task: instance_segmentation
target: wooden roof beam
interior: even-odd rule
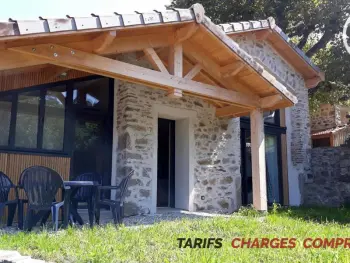
[[[185,54],[193,60],[202,65],[203,69],[211,76],[221,85],[231,90],[235,90],[248,95],[255,96],[258,100],[258,96],[254,95],[250,90],[249,87],[245,86],[237,81],[233,82],[223,78],[223,76],[221,72],[221,68],[215,61],[208,57],[208,56],[198,45],[193,45],[189,40],[183,43]]]
[[[263,41],[267,39],[268,37],[272,32],[272,30],[270,29],[264,29],[253,33],[255,36],[256,40],[261,41]]]
[[[100,53],[104,50],[109,46],[110,46],[115,39],[116,37],[116,31],[111,31],[109,32],[105,32],[103,33],[93,40],[94,52],[95,53]]]
[[[265,97],[261,99],[261,108],[263,109],[267,108],[271,108],[272,107],[284,99],[283,98],[281,95],[277,94],[278,95],[274,95],[267,97]]]
[[[221,71],[223,75],[223,78],[227,78],[236,76],[244,67],[246,65],[241,61],[237,61],[235,62],[230,64],[223,67],[221,67]]]
[[[187,79],[193,79],[202,69],[203,68],[201,64],[197,63],[186,75],[184,78]]]
[[[153,66],[153,67],[161,72],[169,74],[169,73],[167,69],[158,55],[153,48],[147,48],[143,50],[147,59]]]
[[[183,49],[182,44],[177,43],[177,44],[170,46],[169,50],[168,63],[169,70],[170,74],[171,74],[177,77],[182,78],[183,76]],[[182,91],[178,89],[174,89],[169,91],[168,96],[172,98],[178,98],[182,97]]]
[[[20,53],[7,50],[1,50],[0,53],[0,71],[13,69],[16,68],[21,68],[34,66],[41,65],[47,63],[43,60],[39,58],[34,58],[30,56],[24,54],[20,54]]]
[[[65,44],[65,46],[87,52],[92,53],[96,53],[106,55],[111,54],[132,52],[135,51],[141,51],[147,48],[156,48],[163,47],[171,45],[175,42],[175,33],[161,33],[157,34],[153,33],[152,34],[138,35],[118,37],[117,35],[113,40],[112,37],[114,36],[102,36],[95,39],[96,44],[91,45],[91,41],[87,41],[70,43]],[[103,38],[108,39],[103,42]],[[101,45],[99,49],[95,47]]]
[[[193,94],[227,104],[237,105],[249,109],[259,107],[260,101],[256,97],[206,84],[201,83],[175,76],[170,76],[167,74],[127,63],[107,58],[94,54],[58,45],[47,44],[37,45],[13,48],[11,50],[37,58],[45,60],[48,63],[60,66],[100,75],[112,78],[116,78],[127,81],[144,85],[155,88],[170,89],[177,89],[189,94]]]
[[[193,23],[186,25],[176,30],[175,35],[175,40],[174,44],[180,43],[192,37],[196,32],[199,28],[199,25],[196,23]]]
[[[244,108],[241,108],[234,105],[224,107],[216,109],[216,116],[219,117],[239,117],[249,115],[250,111]]]
[[[305,86],[308,88],[313,88],[317,86],[322,80],[320,77],[314,77],[316,78],[306,79],[305,82]]]

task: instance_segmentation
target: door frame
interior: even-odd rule
[[[177,121],[168,119],[162,118],[158,118],[158,129],[160,120],[167,121],[168,127],[168,141],[167,139],[169,149],[168,150],[168,189],[167,202],[167,206],[158,206],[158,204],[157,205],[157,207],[160,207],[175,208],[175,153],[175,132],[176,134],[175,126],[176,122]],[[158,164],[159,166],[158,159],[157,161],[157,183],[158,183]],[[158,203],[158,185],[157,186],[157,199],[156,197],[157,203]],[[158,153],[159,153],[159,144],[158,143],[157,152]],[[158,133],[158,138],[156,139],[159,139],[159,130]],[[157,154],[157,158],[160,156]]]
[[[193,203],[194,195],[193,188],[194,190],[194,156],[195,152],[194,133],[193,123],[195,118],[197,118],[197,112],[193,110],[181,109],[168,106],[160,104],[154,104],[153,107],[152,118],[153,116],[153,140],[154,144],[153,149],[152,167],[151,198],[151,214],[155,214],[157,209],[157,180],[158,138],[158,118],[163,118],[183,122],[187,122],[186,125],[183,125],[186,130],[186,136],[188,139],[187,146],[188,144],[188,149],[186,151],[188,155],[188,159],[186,163],[186,167],[183,167],[186,173],[182,173],[177,164],[177,150],[179,143],[176,138],[177,138],[177,133],[175,130],[175,164],[177,168],[175,171],[175,178],[178,177],[177,174],[178,173],[188,176],[188,189],[184,189],[186,196],[184,200],[182,200],[186,202],[186,210],[190,211],[194,211]],[[175,184],[175,207],[177,207],[177,193],[176,181]],[[175,125],[176,129],[180,128],[177,122]]]

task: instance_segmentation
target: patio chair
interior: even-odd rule
[[[12,226],[13,221],[18,201],[18,193],[17,188],[12,182],[4,173],[0,171],[0,217],[1,219],[3,213],[5,210],[6,206],[8,207],[7,226]],[[15,200],[9,200],[9,195],[11,188],[15,190]]]
[[[98,186],[98,191],[97,195],[98,199],[96,206],[96,220],[97,224],[99,224],[100,218],[100,210],[101,206],[106,206],[110,207],[112,214],[114,222],[114,224],[121,224],[123,219],[124,213],[124,208],[123,208],[125,196],[127,188],[129,181],[134,173],[133,169],[129,174],[122,179],[121,183],[117,186]],[[105,190],[115,190],[117,191],[115,200],[109,199],[104,198],[103,191],[107,191]]]
[[[77,216],[78,203],[82,202],[87,204],[88,209],[88,213],[90,225],[94,224],[93,223],[94,210],[93,206],[93,202],[95,202],[94,197],[94,189],[90,187],[80,187],[75,190],[71,195],[71,204],[73,215],[76,215],[75,218],[81,226],[83,222],[80,216]],[[85,173],[78,175],[75,179],[74,177],[73,181],[93,181],[97,182],[101,184],[102,179],[101,175],[95,172],[91,172],[87,173]]]
[[[54,225],[54,229],[57,231],[58,227],[59,211],[60,208],[63,208],[64,201],[58,202],[55,201],[55,197],[59,189],[63,189],[63,181],[60,175],[55,171],[49,168],[40,166],[33,166],[28,168],[23,171],[20,177],[20,183],[19,187],[24,189],[28,199],[28,203],[27,212],[24,229],[30,231],[35,224],[40,220],[38,219],[45,217],[51,210],[52,216],[52,220]]]

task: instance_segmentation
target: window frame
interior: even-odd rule
[[[72,107],[74,107],[73,102],[73,95],[74,83],[96,79],[105,78],[102,76],[90,76],[82,78],[62,81],[17,89],[1,92],[0,91],[0,96],[12,95],[11,104],[11,114],[8,145],[0,145],[0,152],[9,153],[18,153],[44,155],[71,157],[72,153],[71,148],[71,139],[72,141],[71,130],[67,127],[71,127],[74,122],[75,115]],[[45,96],[50,88],[58,87],[61,86],[65,86],[67,95],[65,101],[64,125],[63,146],[63,150],[58,150],[44,149],[43,146],[44,124],[45,116]],[[36,148],[15,147],[15,141],[16,127],[18,107],[18,98],[20,94],[30,91],[35,91],[40,90],[39,100],[38,115],[37,143]]]

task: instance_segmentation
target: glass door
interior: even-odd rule
[[[281,164],[280,135],[270,134],[266,133],[265,138],[265,151],[267,190],[268,204],[276,203],[282,203],[282,185]],[[246,129],[241,129],[242,143],[242,200],[244,205],[252,204],[253,200],[252,173],[251,146],[251,141],[250,130]]]
[[[92,172],[98,172],[102,177],[102,185],[110,185],[111,181],[112,144],[113,122],[113,81],[106,78],[93,78],[73,83],[71,91],[72,95],[72,103],[71,108],[72,119],[71,123],[74,127],[72,137],[72,160],[71,179],[83,173]]]

